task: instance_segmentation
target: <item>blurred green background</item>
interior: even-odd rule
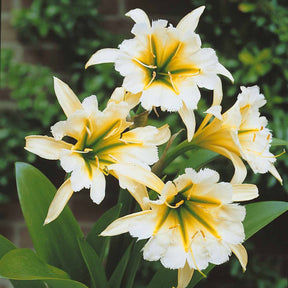
[[[58,45],[63,57],[63,70],[55,72],[50,68],[15,61],[15,55],[10,49],[1,49],[1,89],[10,91],[10,96],[15,103],[14,109],[2,110],[0,117],[1,160],[0,165],[0,201],[6,201],[15,193],[14,174],[14,162],[19,161],[33,162],[37,166],[45,165],[41,170],[45,173],[46,165],[53,171],[56,164],[48,164],[37,158],[31,153],[26,153],[24,149],[24,137],[32,134],[49,135],[50,125],[65,118],[54,96],[52,77],[54,75],[67,82],[81,99],[95,93],[102,109],[114,88],[122,84],[122,79],[110,64],[100,65],[84,71],[84,65],[91,55],[98,49],[106,47],[116,47],[128,35],[114,34],[105,30],[102,24],[102,16],[98,9],[99,2],[94,0],[52,0],[46,1],[34,0],[29,8],[13,11],[13,24],[22,42],[36,47],[43,41],[53,41]],[[225,110],[234,103],[242,85],[247,86],[258,85],[268,101],[261,111],[269,120],[269,127],[273,132],[274,137],[288,140],[288,86],[288,5],[287,0],[270,1],[266,0],[256,1],[219,0],[213,1],[195,0],[190,2],[192,9],[205,4],[206,9],[200,20],[197,30],[201,37],[203,46],[215,49],[222,64],[233,74],[235,81],[234,85],[223,79],[224,98],[223,105]],[[235,259],[211,272],[214,276],[203,282],[199,287],[216,287],[215,278],[220,278],[221,288],[225,287],[226,280],[235,283],[234,287],[281,288],[287,287],[287,271],[288,263],[286,223],[283,216],[272,228],[260,232],[246,244],[250,258],[247,271],[244,275],[240,272],[240,266]],[[288,188],[288,157],[285,153],[277,160],[277,168],[285,181],[282,188],[271,175],[249,175],[246,182],[257,184],[261,193],[260,200],[287,200]],[[182,124],[176,114],[165,116],[173,132],[176,132]],[[150,269],[145,263],[138,279],[145,279]],[[282,147],[274,146],[271,151],[277,155],[282,152]],[[203,111],[208,104],[202,99],[198,109]],[[169,16],[176,23],[182,17],[173,17],[173,10]],[[61,184],[63,174],[58,177]],[[270,252],[269,245],[274,247]],[[152,121],[160,123],[156,118]],[[181,1],[177,3],[181,6]]]

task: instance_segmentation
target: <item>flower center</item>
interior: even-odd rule
[[[148,46],[146,50],[138,57],[134,57],[133,60],[136,63],[142,68],[145,73],[145,79],[144,90],[148,89],[152,85],[156,83],[165,85],[174,91],[174,93],[178,95],[180,93],[178,87],[181,82],[188,77],[195,76],[200,74],[200,69],[196,67],[191,62],[189,65],[189,60],[182,56],[184,43],[174,39],[171,39],[164,44],[160,42],[154,34],[148,36]]]

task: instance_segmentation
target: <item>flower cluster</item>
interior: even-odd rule
[[[59,122],[50,128],[53,137],[43,136],[26,136],[26,149],[46,159],[59,160],[63,168],[68,174],[67,179],[57,192],[49,208],[45,224],[57,218],[74,192],[85,188],[90,189],[91,200],[99,205],[105,196],[105,176],[110,174],[117,178],[121,187],[128,190],[139,204],[142,211],[125,216],[116,220],[102,232],[101,236],[110,236],[128,232],[139,239],[149,239],[143,249],[143,258],[150,261],[160,260],[164,267],[178,270],[178,288],[185,288],[189,283],[195,269],[201,272],[209,263],[220,264],[227,261],[232,252],[236,255],[245,271],[247,262],[247,253],[242,244],[245,239],[243,223],[245,216],[245,207],[237,203],[258,197],[258,188],[251,184],[243,184],[247,171],[242,159],[246,160],[255,173],[271,173],[281,182],[281,177],[273,164],[277,158],[269,151],[272,139],[271,132],[267,129],[267,119],[259,114],[259,110],[266,102],[258,87],[242,87],[236,103],[225,113],[221,114],[222,86],[219,75],[223,75],[233,81],[232,75],[219,62],[214,50],[210,48],[202,48],[200,38],[195,30],[204,7],[199,7],[187,15],[174,27],[165,20],[150,21],[145,12],[140,9],[131,10],[126,14],[136,22],[132,29],[134,39],[124,40],[117,49],[103,49],[93,54],[86,66],[111,62],[115,63],[115,68],[124,77],[123,86],[116,88],[103,112],[99,110],[96,96],[90,96],[81,103],[71,89],[59,79],[54,78],[55,93],[67,119]],[[189,168],[173,181],[164,182],[151,171],[151,166],[159,160],[157,147],[169,141],[171,135],[167,123],[159,128],[153,126],[135,127],[129,116],[130,111],[140,103],[148,111],[158,106],[164,111],[178,111],[187,129],[187,141],[196,146],[211,150],[230,159],[235,167],[235,172],[231,182],[219,182],[220,177],[217,172],[206,168],[199,171]],[[213,91],[213,101],[203,121],[195,132],[196,123],[194,113],[201,96],[199,88],[205,88]],[[158,198],[149,198],[148,188],[157,193]]]

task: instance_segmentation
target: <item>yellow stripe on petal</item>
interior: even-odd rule
[[[127,177],[141,184],[146,186],[155,191],[159,193],[161,193],[162,189],[164,188],[164,184],[160,178],[150,171],[147,170],[138,165],[130,164],[111,164],[113,165],[109,165],[108,169],[113,171],[119,179],[121,185],[121,177]]]
[[[83,109],[81,103],[78,98],[74,93],[69,86],[59,79],[55,77],[54,78],[54,88],[58,101],[67,117],[76,111],[76,110]]]
[[[46,218],[44,224],[45,225],[51,222],[57,218],[63,210],[65,206],[71,197],[73,193],[73,190],[72,190],[70,178],[66,180],[58,190],[51,203],[49,207],[48,213]]]
[[[182,268],[178,269],[178,283],[177,288],[183,288],[187,287],[191,280],[194,272],[194,269],[189,266],[188,262],[186,262],[185,266]]]
[[[233,194],[232,198],[234,202],[242,201],[246,201],[254,199],[258,197],[259,195],[257,186],[252,184],[232,184],[232,188]]]
[[[229,246],[232,251],[238,259],[242,267],[244,273],[246,270],[246,266],[248,261],[248,257],[247,252],[244,246],[240,244],[234,245],[235,244],[230,244]]]
[[[58,160],[60,157],[61,152],[64,148],[70,150],[72,146],[72,145],[63,141],[59,140],[55,140],[54,138],[46,136],[38,136],[34,135],[36,136],[29,136],[25,137],[26,141],[26,144],[25,149],[43,158],[50,160]]]

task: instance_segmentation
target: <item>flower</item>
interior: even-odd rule
[[[172,182],[167,182],[161,191],[156,191],[162,195],[156,201],[146,200],[152,209],[128,215],[118,219],[109,225],[100,235],[105,236],[110,236],[128,232],[139,239],[149,239],[143,249],[143,258],[150,261],[160,260],[165,267],[171,269],[178,269],[178,288],[187,286],[192,276],[194,269],[201,270],[205,269],[209,263],[220,264],[228,261],[232,251],[237,257],[245,271],[247,260],[247,254],[245,249],[241,244],[245,238],[244,230],[242,222],[245,216],[245,208],[232,202],[252,199],[258,196],[258,191],[256,185],[244,184],[217,183],[220,176],[215,170],[204,169],[197,172],[191,168],[187,168],[184,173]]]
[[[233,76],[218,61],[215,51],[210,48],[201,48],[201,41],[198,35],[194,31],[198,23],[200,17],[204,10],[204,5],[194,10],[183,18],[175,28],[171,25],[167,26],[168,22],[164,20],[153,21],[151,25],[148,17],[144,11],[140,9],[136,9],[129,11],[126,15],[132,18],[136,23],[132,29],[132,33],[136,36],[133,39],[125,40],[119,45],[119,49],[112,49],[108,48],[97,51],[90,59],[87,63],[86,67],[97,64],[115,62],[115,68],[124,78],[123,87],[128,91],[136,94],[142,92],[140,102],[145,109],[150,110],[155,106],[160,106],[162,110],[174,111],[178,111],[188,130],[188,142],[192,139],[195,127],[195,119],[193,110],[197,108],[197,104],[200,98],[200,92],[198,87],[203,87],[214,91],[214,98],[213,105],[219,105],[222,98],[222,87],[220,78],[216,74],[222,74],[229,78],[233,81]]]
[[[59,79],[54,78],[55,93],[62,108],[68,119],[57,123],[50,128],[54,137],[42,136],[27,136],[25,149],[47,159],[59,160],[64,170],[71,175],[58,190],[50,206],[45,223],[49,223],[59,215],[74,191],[78,191],[84,188],[90,189],[90,198],[97,204],[101,203],[105,195],[105,175],[111,174],[119,178],[139,203],[144,210],[146,208],[141,199],[148,194],[145,189],[135,191],[142,178],[152,179],[150,183],[153,187],[153,175],[149,166],[158,160],[157,146],[166,142],[170,136],[170,131],[167,124],[158,129],[152,126],[141,127],[126,131],[126,129],[134,123],[126,121],[130,108],[128,103],[111,100],[104,111],[99,111],[96,96],[90,96],[81,103],[71,89]],[[122,176],[121,169],[130,171],[126,176]]]
[[[235,167],[235,173],[232,182],[242,183],[245,178],[247,173],[246,168],[239,156],[248,162],[254,173],[265,173],[269,171],[272,174],[282,183],[282,179],[273,164],[277,159],[269,150],[271,145],[272,137],[271,133],[267,127],[267,121],[266,117],[260,115],[259,110],[266,102],[263,94],[260,94],[258,85],[251,87],[241,87],[241,93],[239,94],[236,102],[228,111],[221,115],[216,111],[215,118],[207,125],[202,123],[195,134],[193,140],[195,144],[223,155],[230,159],[233,163]],[[209,112],[213,113],[212,108]]]

